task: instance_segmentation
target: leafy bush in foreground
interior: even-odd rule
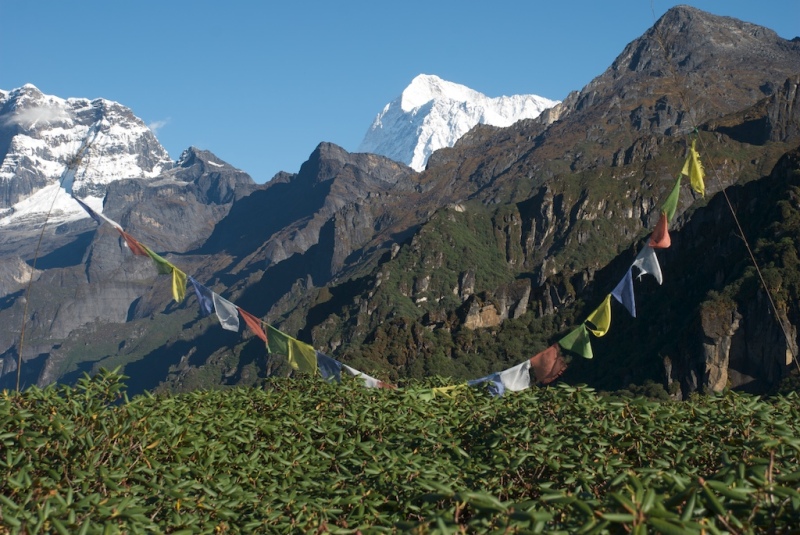
[[[241,388],[167,396],[125,398],[120,376],[104,371],[74,388],[63,386],[2,394],[0,409],[0,527],[11,533],[54,533],[387,532],[410,530],[420,533],[484,532],[645,533],[785,533],[800,524],[800,438],[797,394],[767,400],[731,393],[676,404],[602,397],[586,387],[536,388],[494,399],[478,389],[466,388],[426,401],[437,378],[396,391],[364,389],[356,380],[334,385],[310,379],[271,381],[264,390]]]

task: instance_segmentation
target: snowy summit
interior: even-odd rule
[[[146,125],[127,108],[115,102],[103,99],[61,98],[45,94],[32,84],[10,91],[0,90],[0,226],[23,225],[52,211],[52,220],[63,221],[87,217],[85,213],[68,195],[73,191],[91,206],[100,210],[108,183],[125,178],[153,178],[174,165],[169,156]],[[74,173],[66,173],[69,166],[75,167]]]
[[[536,95],[519,95],[491,98],[465,86],[443,80],[435,75],[419,74],[400,96],[385,106],[375,119],[366,134],[358,150],[382,155],[406,164],[418,171],[423,171],[431,154],[437,149],[453,146],[458,139],[478,124],[505,127],[523,119],[535,118],[546,109],[559,103]]]

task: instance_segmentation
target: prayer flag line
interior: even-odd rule
[[[506,390],[518,391],[530,388],[530,372],[533,371],[536,381],[545,385],[555,381],[567,368],[560,349],[564,349],[588,359],[593,358],[589,332],[600,338],[609,332],[611,321],[611,296],[628,310],[632,317],[636,317],[632,270],[635,265],[639,270],[638,278],[651,273],[660,285],[664,281],[654,248],[668,248],[671,244],[668,226],[676,211],[680,192],[681,176],[689,176],[692,189],[704,196],[703,169],[693,140],[680,175],[663,205],[656,227],[630,267],[611,293],[606,296],[598,307],[575,329],[543,351],[508,369],[457,385],[432,389],[432,396],[454,397],[462,387],[488,383],[488,390],[492,395],[501,396]],[[362,379],[367,387],[396,388],[334,359],[316,350],[310,345],[287,335],[207,288],[125,232],[118,223],[96,212],[71,193],[72,198],[99,224],[106,222],[118,231],[128,247],[134,255],[151,257],[159,273],[172,275],[172,289],[174,301],[181,303],[185,297],[187,283],[191,283],[203,316],[209,315],[214,311],[223,329],[239,332],[239,315],[257,337],[264,341],[268,353],[284,354],[291,367],[300,372],[315,375],[318,371],[324,379],[340,381],[342,370],[355,377]]]

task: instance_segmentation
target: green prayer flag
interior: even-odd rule
[[[595,311],[590,314],[586,321],[591,323],[596,329],[588,328],[595,336],[600,337],[604,336],[610,328],[611,318],[611,307],[610,303],[611,295],[609,294]]]
[[[171,274],[173,270],[174,266],[166,260],[154,252],[148,247],[144,245],[140,245],[155,263],[159,274]]]
[[[289,352],[289,341],[290,337],[282,332],[276,329],[270,325],[266,325],[267,329],[267,348],[269,352],[288,356]]]
[[[578,354],[585,358],[589,359],[593,358],[593,355],[588,331],[584,323],[582,324],[567,335],[558,342],[564,349]]]
[[[163,275],[172,274],[172,287],[173,297],[176,302],[182,302],[185,297],[187,278],[186,274],[177,268],[168,261],[154,252],[146,246],[140,244],[149,257],[155,262],[158,273]]]
[[[677,209],[680,193],[680,189],[682,176],[679,176],[671,192],[662,206],[662,212],[666,214],[668,221],[671,221]]]
[[[306,373],[315,374],[317,369],[317,359],[316,352],[313,347],[308,344],[299,341],[291,337],[267,324],[267,348],[270,353],[282,354],[286,356],[289,363],[293,369]]]

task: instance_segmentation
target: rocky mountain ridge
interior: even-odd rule
[[[511,365],[548,346],[583,319],[624,272],[658,218],[659,208],[683,162],[690,135],[699,142],[709,178],[705,200],[684,187],[672,231],[675,245],[662,259],[671,292],[648,281],[636,287],[646,321],[615,316],[613,333],[595,343],[605,362],[573,360],[566,379],[615,389],[651,380],[684,395],[723,384],[769,388],[787,372],[785,366],[757,374],[748,366],[787,349],[737,333],[769,332],[756,320],[764,300],[738,290],[746,285],[746,264],[729,246],[731,225],[708,226],[723,217],[718,192],[734,184],[747,190],[742,214],[766,214],[779,202],[785,215],[753,226],[752,240],[762,239],[765,261],[776,235],[786,253],[794,213],[792,151],[798,146],[796,73],[800,71],[800,48],[767,30],[686,7],[673,8],[584,89],[543,115],[505,127],[476,126],[452,147],[434,152],[422,174],[381,156],[349,153],[331,144],[321,143],[297,174],[281,174],[265,186],[236,186],[228,211],[191,241],[183,216],[213,212],[212,194],[198,192],[206,208],[190,207],[173,184],[164,190],[161,207],[142,218],[126,202],[142,204],[139,191],[157,191],[134,180],[120,191],[110,214],[158,250],[179,253],[169,256],[202,282],[273,325],[356,367],[393,380],[436,373],[460,379],[478,377]],[[88,275],[99,285],[105,276],[109,291],[132,291],[107,311],[112,317],[54,331],[57,301],[39,304],[34,340],[40,341],[24,354],[30,382],[66,379],[93,368],[122,363],[135,388],[183,389],[226,384],[254,384],[269,374],[287,372],[279,357],[266,359],[262,343],[246,334],[225,332],[210,318],[200,318],[192,296],[180,305],[169,303],[167,284],[125,250],[113,233],[101,227],[84,242],[86,266],[75,264],[47,275],[48,284],[67,289],[66,281]],[[14,325],[20,318],[20,296],[5,297],[0,319]],[[691,309],[677,319],[650,303],[685,300]],[[705,263],[693,278],[677,276],[681,258]],[[779,302],[792,326],[798,321],[791,290]],[[793,281],[790,253],[774,275]],[[13,370],[14,340],[3,353],[5,375]],[[734,260],[727,264],[691,248],[700,245]],[[678,332],[690,335],[685,347],[671,344]],[[726,53],[745,34],[746,50]],[[724,99],[707,92],[713,83]],[[698,238],[709,228],[707,242]]]

